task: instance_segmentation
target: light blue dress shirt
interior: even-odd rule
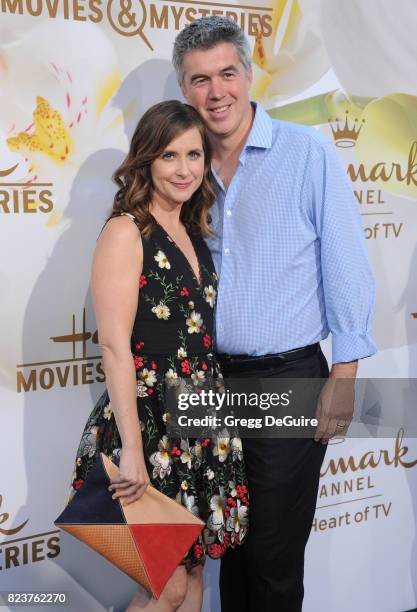
[[[216,342],[218,353],[264,355],[294,349],[315,343],[332,334],[332,363],[351,361],[369,356],[377,350],[371,335],[371,326],[375,295],[374,283],[367,254],[362,224],[353,192],[345,170],[332,142],[313,128],[274,120],[258,105],[254,105],[256,112],[250,133],[240,156],[237,170],[227,190],[215,174],[220,190],[212,211],[212,228],[216,233],[215,237],[207,239],[219,277],[216,316]]]

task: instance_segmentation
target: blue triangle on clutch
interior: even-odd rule
[[[118,499],[112,500],[112,494],[108,489],[110,481],[101,459],[96,460],[89,472],[85,481],[61,514],[54,522],[57,524],[127,524]]]

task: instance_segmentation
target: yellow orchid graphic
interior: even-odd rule
[[[34,129],[33,133],[21,132],[16,136],[7,138],[6,141],[9,146],[11,151],[29,154],[34,151],[37,151],[45,154],[55,161],[63,163],[71,154],[74,148],[74,144],[68,129],[62,117],[58,111],[52,108],[48,102],[42,96],[37,96],[36,101],[37,106],[33,114],[33,119]]]
[[[361,20],[352,22],[349,16],[355,8],[344,5],[337,8],[328,0],[278,0],[273,6],[272,33],[269,38],[258,33],[253,51],[254,73],[252,96],[266,106],[271,117],[292,122],[318,126],[329,125],[329,136],[349,118],[350,130],[355,125],[356,139],[351,143],[354,157],[368,173],[373,172],[373,183],[389,192],[413,199],[417,198],[417,186],[414,176],[417,141],[417,87],[412,92],[409,78],[417,47],[417,41],[408,37],[389,59],[395,71],[386,71],[387,58],[382,55],[380,70],[378,71],[379,54],[372,55],[372,64],[366,50],[366,37],[359,36],[358,29],[366,29],[369,34],[375,24],[373,12],[360,4]],[[380,17],[378,34],[386,30],[392,39],[392,23]],[[312,85],[318,93],[326,87],[326,91],[310,96],[308,90]],[[386,87],[394,81],[399,89],[391,91]],[[355,28],[355,48],[351,44],[353,33],[351,28]],[[336,88],[328,90],[327,82],[332,83]],[[406,11],[411,11],[411,4],[407,4]],[[339,139],[338,146],[343,146]]]

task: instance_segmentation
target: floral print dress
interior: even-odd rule
[[[166,424],[169,417],[164,401],[165,385],[176,385],[187,379],[196,387],[203,386],[208,376],[218,380],[222,377],[213,353],[214,312],[217,287],[217,278],[210,253],[202,237],[189,234],[199,263],[200,279],[196,278],[190,264],[183,253],[161,226],[157,223],[149,238],[143,238],[143,272],[138,280],[139,302],[131,340],[132,358],[136,367],[137,401],[145,459],[152,486],[184,506],[204,521],[207,525],[182,562],[189,567],[204,562],[206,555],[214,559],[220,558],[228,548],[241,544],[247,535],[249,500],[241,440],[225,432],[212,437],[172,438],[167,435]],[[99,452],[103,452],[117,464],[120,457],[121,442],[107,389],[96,404],[87,421],[77,453],[70,494],[70,499],[82,485]]]

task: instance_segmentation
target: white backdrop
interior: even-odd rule
[[[412,0],[399,0],[394,7],[388,0],[274,0],[252,0],[249,8],[230,0],[228,4],[134,0],[57,3],[4,0],[0,6],[0,188],[1,378],[0,590],[10,589],[67,592],[71,610],[123,610],[134,589],[134,583],[81,544],[57,531],[53,523],[65,501],[80,433],[93,404],[102,391],[104,378],[94,333],[96,329],[88,287],[91,257],[97,236],[115,193],[110,177],[126,153],[130,137],[142,111],[157,101],[180,96],[169,60],[175,32],[193,18],[218,10],[239,20],[254,47],[255,76],[252,95],[275,117],[313,125],[330,136],[345,163],[357,196],[377,285],[377,308],[374,331],[380,352],[360,365],[361,377],[417,377],[416,233],[417,211],[417,98],[415,74],[417,7]],[[315,521],[306,556],[306,612],[402,612],[417,606],[416,467],[392,463],[369,467],[369,455],[395,458],[395,440],[370,438],[331,443],[325,458]],[[219,610],[217,582],[218,563],[210,562],[206,569],[205,612]],[[405,438],[396,447],[409,447],[402,460],[411,464],[417,459],[417,441]],[[263,35],[255,41],[255,24],[262,24]]]

